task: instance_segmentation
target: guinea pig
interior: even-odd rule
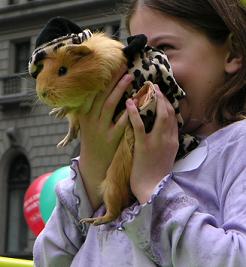
[[[185,94],[176,82],[166,56],[163,51],[157,50],[146,45],[147,39],[143,36],[131,37],[127,47],[119,41],[114,40],[103,33],[94,33],[81,42],[69,42],[75,37],[79,39],[79,35],[71,34],[67,38],[56,39],[36,49],[29,65],[29,72],[36,80],[36,88],[37,94],[41,101],[54,108],[50,113],[62,118],[67,117],[69,124],[68,134],[57,146],[64,146],[77,137],[79,129],[79,115],[90,111],[94,99],[98,93],[107,91],[113,78],[123,65],[128,65],[128,71],[135,78],[130,89],[123,97],[117,108],[116,117],[125,108],[124,103],[130,97],[138,99],[138,108],[145,125],[146,132],[150,131],[154,123],[156,98],[154,83],[158,84],[175,109],[180,128],[183,122],[179,110],[179,101]],[[82,222],[92,223],[96,225],[107,223],[116,219],[124,208],[128,207],[132,198],[129,179],[132,167],[134,144],[134,135],[132,127],[129,122],[112,161],[107,171],[105,178],[100,186],[100,190],[106,209],[105,215],[97,218],[83,218]],[[194,137],[181,136],[182,144],[178,153],[182,154],[194,148],[198,142]]]

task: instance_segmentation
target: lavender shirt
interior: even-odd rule
[[[34,249],[35,267],[65,267],[69,266],[76,267],[80,266],[87,267],[147,267],[158,266],[173,267],[246,267],[246,119],[228,126],[216,132],[203,140],[200,146],[183,159],[177,162],[174,167],[173,173],[165,177],[156,187],[150,200],[144,205],[135,204],[124,210],[119,218],[112,223],[96,227],[79,224],[79,220],[84,217],[92,216],[93,212],[86,194],[78,169],[78,159],[73,159],[71,167],[71,177],[61,182],[57,188],[58,204],[46,226],[35,242]],[[103,205],[93,216],[105,213]]]

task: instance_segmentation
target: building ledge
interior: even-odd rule
[[[91,10],[93,11],[96,8],[109,7],[114,8],[118,1],[112,0],[83,0],[85,1],[78,0],[72,1],[62,0],[57,3],[57,0],[46,0],[42,1],[35,1],[23,4],[21,4],[0,8],[0,28],[7,27],[10,21],[17,22],[21,22],[27,20],[30,24],[30,19],[37,19],[37,16],[49,17],[53,14],[69,14],[69,12],[79,12],[81,15],[81,10],[84,10],[84,12]]]
[[[25,92],[27,93],[21,93],[10,95],[0,96],[0,110],[4,111],[7,110],[19,107],[24,108],[31,108],[33,104],[33,93],[29,92]]]

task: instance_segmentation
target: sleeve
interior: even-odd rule
[[[52,267],[56,266],[63,267],[69,267],[71,264],[74,257],[82,245],[86,237],[88,230],[86,224],[80,224],[80,216],[85,217],[91,216],[92,212],[93,212],[84,188],[78,169],[76,160],[71,164],[71,177],[60,182],[57,187],[56,190],[58,200],[55,208],[50,218],[44,228],[35,241],[33,251],[35,267]]]
[[[246,170],[245,157],[246,145],[245,138],[227,145],[227,151],[222,152],[220,156],[216,161],[218,166],[223,174],[223,179],[218,194],[220,214],[221,218],[216,218],[211,214],[200,211],[198,200],[188,196],[174,180],[172,175],[166,176],[158,186],[150,201],[142,206],[136,204],[126,211],[123,215],[120,227],[138,247],[144,251],[158,266],[193,267],[205,267],[209,266],[218,267],[244,267],[246,263]]]
[[[34,244],[33,253],[35,267],[51,267],[55,266],[64,267],[69,267],[72,261],[74,256],[77,252],[83,241],[81,237],[80,241],[78,238],[81,234],[76,228],[71,217],[63,206],[59,201],[44,229],[37,238]]]

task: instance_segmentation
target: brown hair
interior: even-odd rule
[[[228,76],[223,87],[218,90],[211,96],[210,103],[211,103],[207,111],[207,119],[210,120],[214,119],[222,126],[226,125],[239,120],[246,118],[246,26],[246,7],[238,0],[130,0],[127,6],[126,21],[129,30],[129,22],[138,4],[142,4],[146,6],[179,18],[190,24],[194,27],[204,32],[212,42],[219,44],[223,43],[229,39],[231,43],[231,54],[242,57],[242,66],[240,70],[233,75]]]

